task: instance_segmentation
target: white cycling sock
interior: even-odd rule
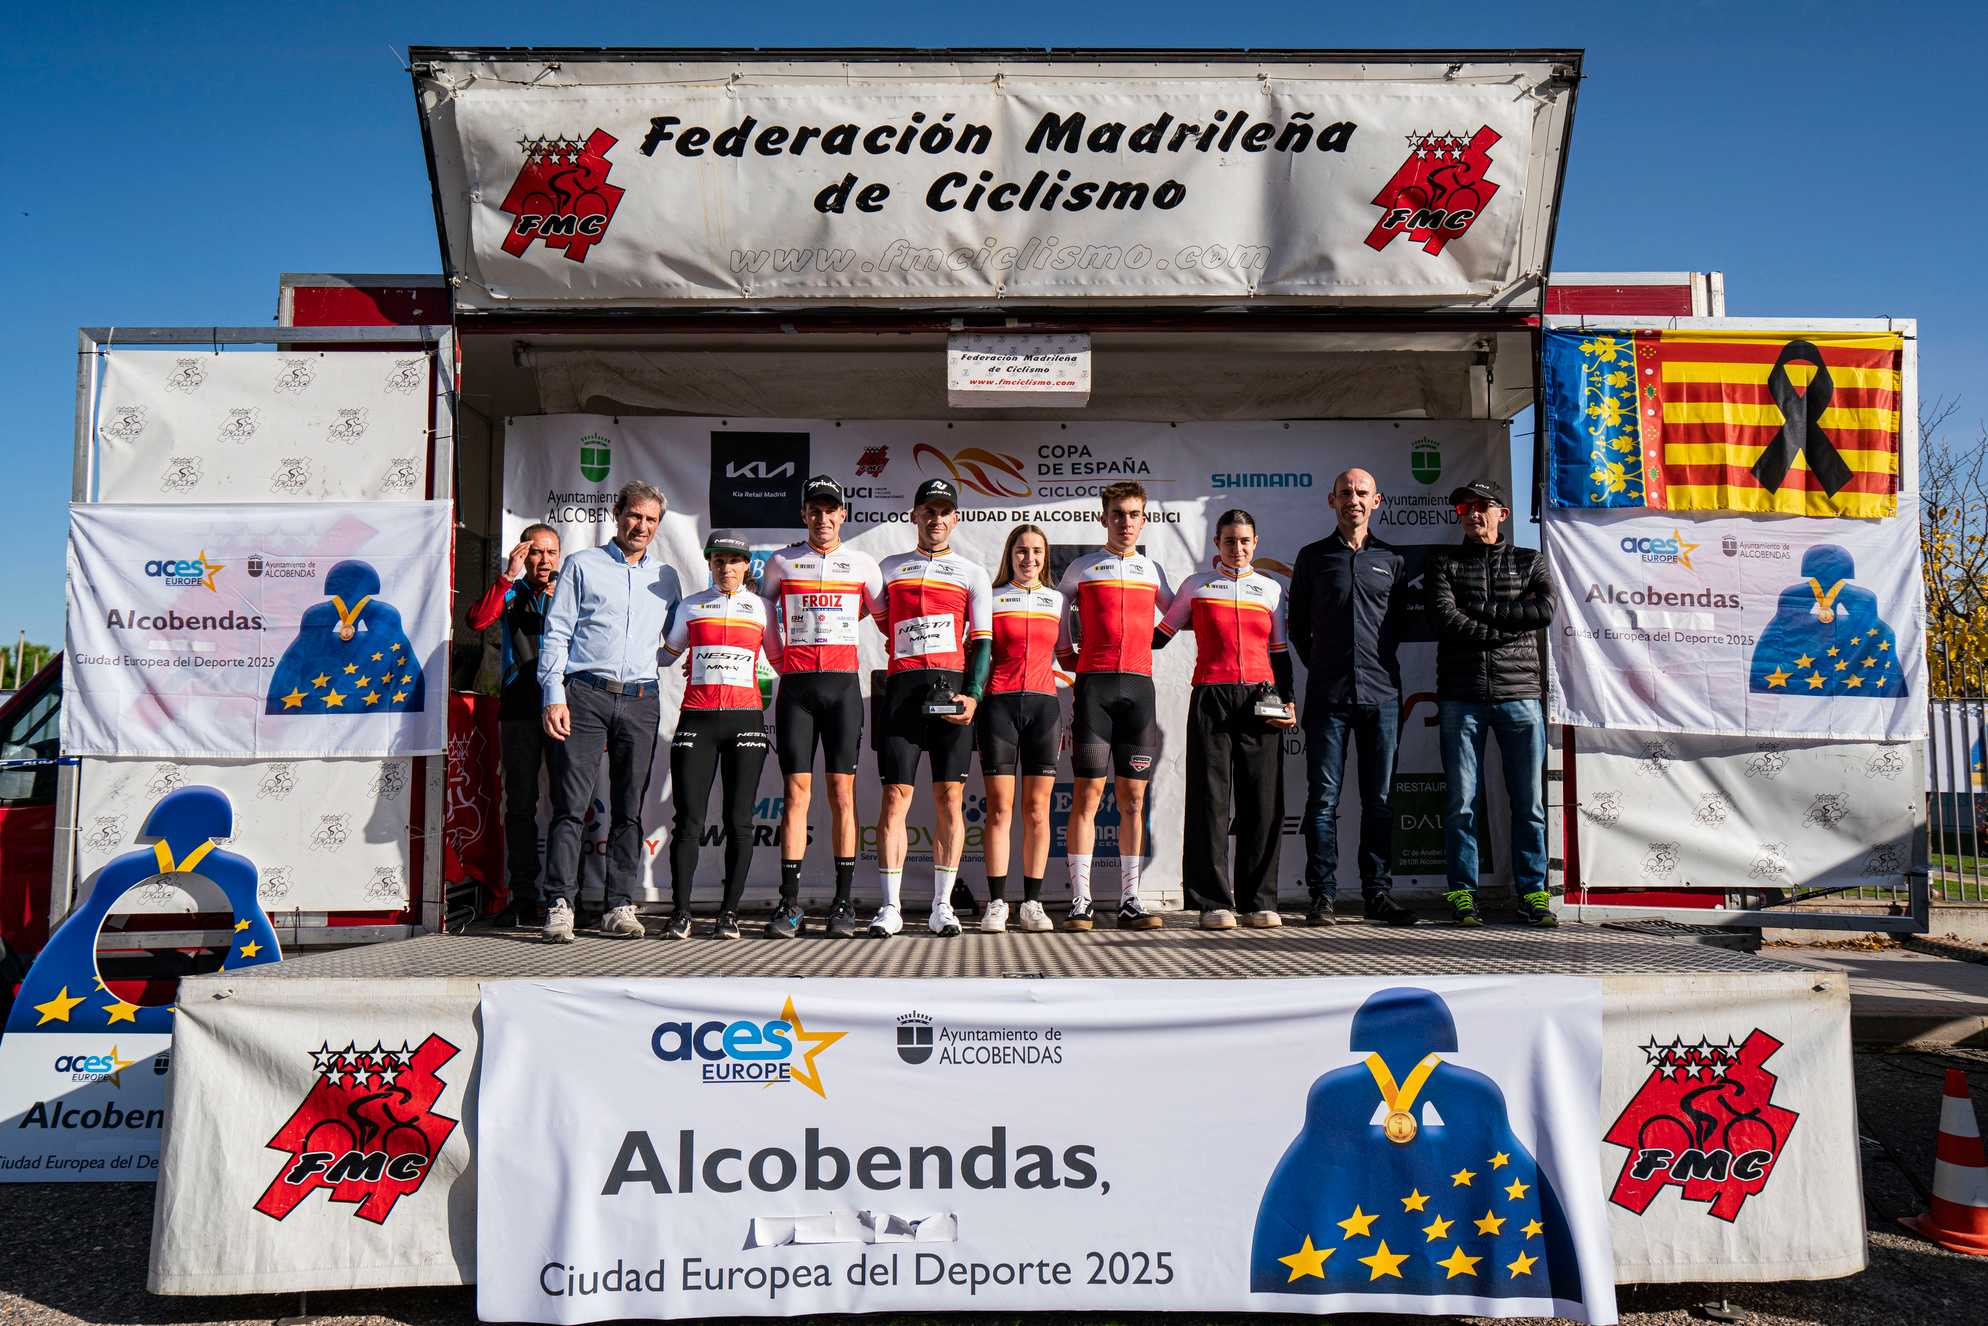
[[[1066,856],[1073,902],[1089,903],[1091,895],[1091,869],[1092,859],[1089,854],[1070,854]]]
[[[935,909],[940,905],[948,902],[958,874],[958,867],[944,867],[934,866],[934,882],[933,905]]]
[[[892,907],[899,907],[903,872],[901,867],[897,869],[880,869],[879,873],[883,888],[885,904]]]
[[[1142,861],[1140,857],[1120,854],[1119,859],[1122,880],[1121,901],[1136,899],[1138,893],[1140,869]]]

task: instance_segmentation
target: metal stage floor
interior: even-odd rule
[[[1206,932],[1193,928],[1194,914],[1172,914],[1162,931],[982,935],[974,932],[946,940],[913,929],[891,940],[804,938],[774,942],[751,934],[743,940],[618,940],[584,934],[572,945],[545,944],[528,932],[486,931],[430,936],[286,958],[282,962],[228,973],[228,980],[323,980],[773,977],[961,978],[978,977],[1236,979],[1346,976],[1759,974],[1811,970],[1740,951],[1734,935],[1653,922],[1563,926],[1549,932],[1492,925],[1472,932],[1438,924],[1396,929],[1369,925]]]

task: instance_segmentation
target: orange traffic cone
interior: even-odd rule
[[[1903,1219],[1901,1223],[1941,1246],[1963,1253],[1988,1257],[1988,1161],[1963,1071],[1949,1068],[1945,1081],[1930,1208],[1924,1215]]]

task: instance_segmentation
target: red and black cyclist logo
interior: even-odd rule
[[[317,1077],[307,1097],[265,1145],[289,1155],[253,1209],[281,1221],[316,1190],[328,1190],[331,1202],[355,1204],[354,1216],[383,1225],[399,1199],[419,1191],[443,1145],[460,1121],[432,1111],[445,1085],[436,1072],[459,1053],[458,1047],[431,1033],[418,1048],[374,1046],[370,1051],[351,1044],[341,1050],[325,1044],[311,1053]]]
[[[1364,242],[1375,251],[1384,250],[1403,233],[1430,256],[1440,255],[1448,242],[1464,237],[1501,187],[1486,177],[1492,164],[1490,150],[1502,137],[1486,125],[1471,133],[1436,131],[1410,133],[1405,161],[1371,201],[1383,212]]]
[[[561,136],[542,136],[517,140],[525,159],[500,208],[513,218],[501,248],[512,257],[522,257],[536,240],[577,263],[584,263],[591,247],[603,240],[625,190],[607,181],[612,167],[606,156],[618,139],[597,128],[583,140]]]

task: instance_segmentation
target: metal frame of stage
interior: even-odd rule
[[[1134,932],[1105,928],[1082,934],[967,933],[947,941],[915,929],[893,938],[831,940],[812,934],[792,941],[691,939],[687,941],[621,940],[583,934],[571,945],[547,944],[529,932],[491,931],[438,935],[295,957],[208,980],[457,980],[740,977],[1237,979],[1352,976],[1521,975],[1637,975],[1792,972],[1807,969],[1739,950],[1732,935],[1660,923],[1565,925],[1551,931],[1492,926],[1473,931],[1444,926],[1393,928],[1360,924],[1214,932],[1193,928],[1193,913],[1175,913],[1164,930]]]

